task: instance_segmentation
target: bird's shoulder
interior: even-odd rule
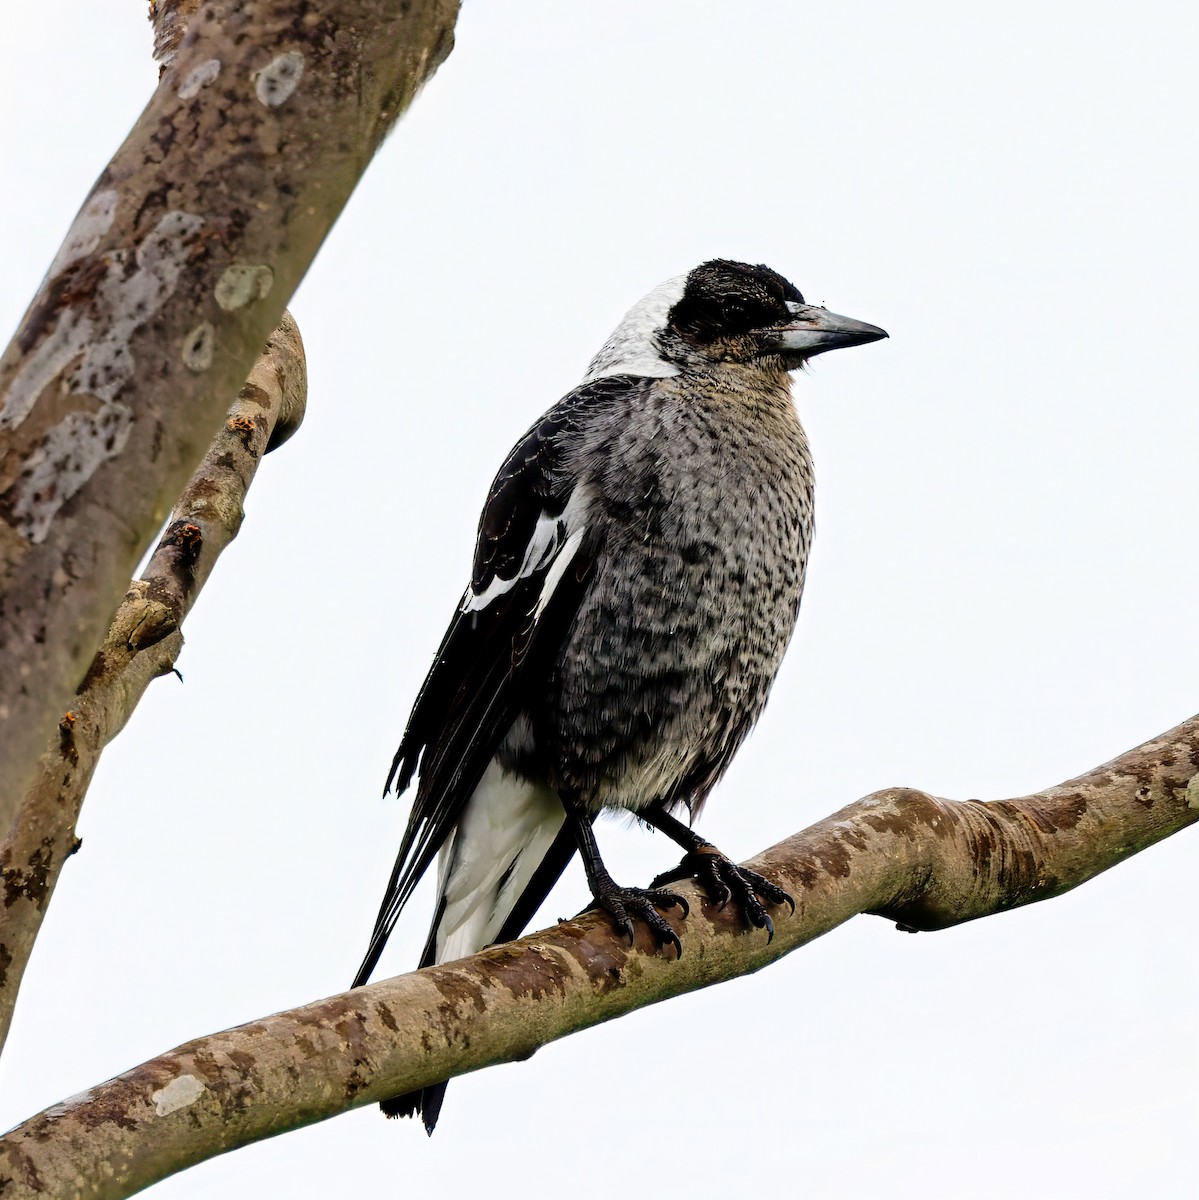
[[[619,421],[642,402],[653,380],[629,375],[614,375],[596,379],[578,386],[540,416],[512,447],[492,482],[480,518],[471,584],[474,594],[482,595],[495,580],[509,580],[530,566],[529,551],[539,543],[538,530],[561,520],[586,472],[590,449],[600,440],[609,421]]]

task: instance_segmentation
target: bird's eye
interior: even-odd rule
[[[748,310],[742,302],[732,299],[726,299],[721,302],[721,316],[726,323],[732,325],[740,325],[746,323],[748,316]]]

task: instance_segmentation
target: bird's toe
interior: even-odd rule
[[[795,903],[793,898],[790,894],[767,878],[756,872],[730,863],[752,892],[770,904],[776,906],[784,904],[788,905],[791,913],[795,913]]]
[[[764,905],[778,906],[786,904],[793,915],[795,908],[794,900],[785,890],[757,872],[737,864],[709,845],[704,845],[687,854],[672,876],[690,875],[697,879],[712,902],[721,909],[731,901],[735,901],[752,927],[767,930],[768,940],[774,939],[774,924]]]
[[[678,958],[682,956],[682,946],[678,935],[659,910],[680,907],[684,918],[689,914],[689,907],[685,898],[671,891],[639,888],[623,888],[615,886],[595,897],[590,909],[600,909],[608,913],[618,930],[623,934],[630,946],[634,943],[635,928],[633,918],[639,920],[649,928],[659,946],[672,945]]]

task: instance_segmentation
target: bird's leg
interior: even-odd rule
[[[773,923],[763,904],[763,900],[772,905],[788,904],[793,914],[795,907],[794,900],[788,893],[760,874],[735,863],[691,828],[661,809],[652,809],[638,814],[640,818],[659,830],[683,847],[686,852],[678,867],[656,877],[650,886],[657,887],[691,877],[696,878],[713,901],[721,908],[734,898],[752,926],[767,929],[769,941],[775,933]]]
[[[601,859],[590,816],[574,801],[562,800],[578,846],[595,906],[601,908],[609,914],[631,945],[634,939],[633,916],[638,917],[650,928],[659,946],[670,943],[681,958],[682,948],[678,936],[657,910],[681,907],[684,918],[690,909],[684,898],[670,891],[622,887],[612,879]]]

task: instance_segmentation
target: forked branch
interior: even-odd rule
[[[120,732],[152,680],[172,668],[183,642],[180,627],[220,554],[237,534],[243,517],[243,502],[263,455],[286,440],[300,424],[306,403],[307,382],[303,348],[294,320],[285,312],[172,513],[165,531],[141,578],[133,581],[86,676],[43,756],[7,839],[0,844],[0,1048],[6,1040],[23,974],[64,862],[77,846],[75,825],[103,748]]]
[[[451,48],[458,0],[326,0],[318,5],[289,0],[197,5],[189,1],[161,14],[162,52],[171,59],[149,105],[90,193],[0,363],[0,835],[7,833],[36,770],[39,755],[84,674],[141,554],[191,474],[219,421],[377,147]]]

